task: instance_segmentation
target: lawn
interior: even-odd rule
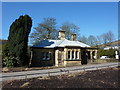
[[[47,77],[49,76],[43,77],[41,77],[29,79],[24,80],[26,79],[21,80],[7,81],[3,82],[3,90],[5,90],[7,88],[118,88],[118,72],[120,69],[119,67],[115,67],[115,68],[102,69],[100,70],[90,71],[82,72],[72,73],[61,75],[53,76]]]

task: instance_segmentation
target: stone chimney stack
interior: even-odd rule
[[[60,40],[64,40],[65,38],[65,31],[64,30],[60,30],[59,33],[59,38]]]
[[[72,33],[71,37],[72,41],[75,41],[76,39],[76,34]]]

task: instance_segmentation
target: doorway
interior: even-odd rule
[[[87,63],[88,56],[86,51],[84,49],[81,53],[81,60],[82,58],[81,62],[82,66],[84,64],[88,64]]]

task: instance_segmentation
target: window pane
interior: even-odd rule
[[[49,52],[47,52],[46,55],[46,60],[47,60],[51,59],[49,57]]]
[[[43,58],[41,59],[45,60],[46,58],[46,52],[43,52]]]
[[[70,59],[70,51],[68,51],[68,59]]]
[[[74,51],[72,51],[72,59],[74,59]]]

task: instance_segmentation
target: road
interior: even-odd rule
[[[0,81],[13,80],[20,79],[33,78],[41,76],[47,76],[58,75],[67,73],[78,72],[82,71],[95,70],[105,68],[111,67],[115,67],[118,66],[118,63],[116,62],[112,63],[108,63],[98,64],[90,65],[76,66],[72,67],[58,68],[52,69],[38,70],[27,71],[17,72],[6,73],[2,73],[2,75],[0,75]]]

